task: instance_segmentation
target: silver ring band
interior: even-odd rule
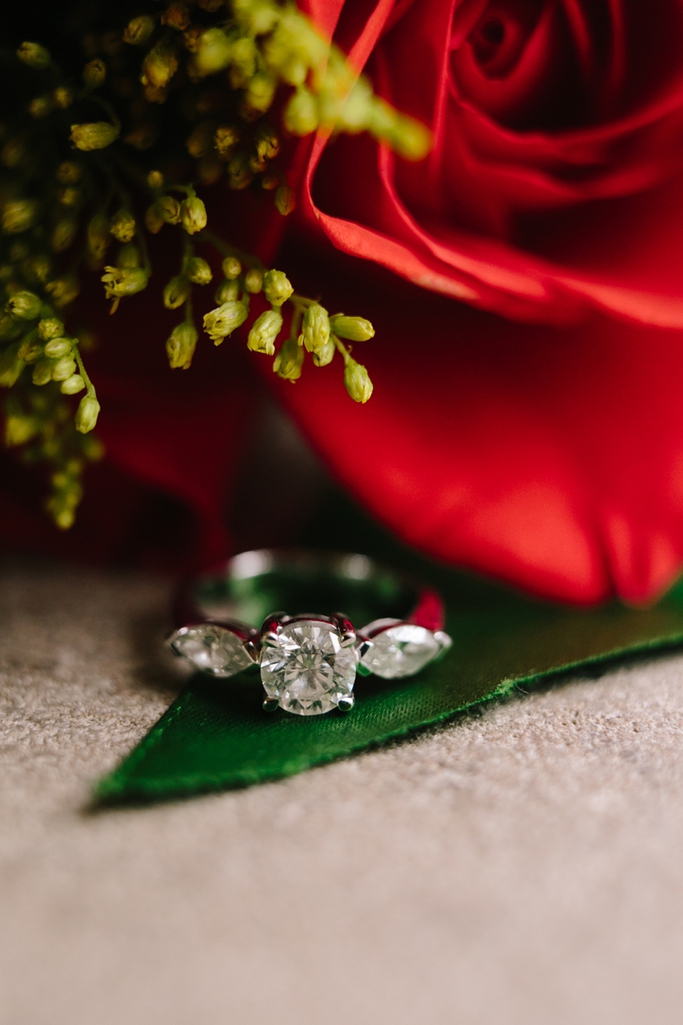
[[[226,678],[258,666],[265,693],[264,708],[304,715],[322,714],[335,709],[347,712],[353,707],[356,676],[372,674],[389,680],[413,675],[447,652],[452,640],[444,631],[444,605],[439,593],[358,554],[319,553],[293,550],[260,550],[245,552],[199,575],[181,587],[175,605],[176,628],[168,640],[175,653],[189,659],[199,670],[215,678]],[[273,607],[320,608],[321,613],[273,611]],[[357,629],[353,624],[367,619],[366,625]]]

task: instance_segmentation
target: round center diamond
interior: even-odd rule
[[[287,711],[302,715],[313,715],[325,713],[336,707],[340,699],[352,694],[356,673],[357,655],[353,645],[342,647],[339,631],[334,624],[312,619],[299,619],[281,626],[276,636],[269,637],[264,643],[261,655],[261,680],[268,696],[278,700],[280,706]]]

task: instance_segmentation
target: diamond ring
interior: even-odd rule
[[[356,676],[373,674],[388,680],[411,676],[447,652],[452,639],[443,631],[444,608],[439,593],[385,568],[364,555],[262,550],[243,553],[194,579],[181,589],[175,607],[176,628],[168,640],[172,649],[211,677],[226,678],[258,666],[265,695],[264,710],[281,709],[299,715],[317,715],[336,709],[347,712],[353,708]],[[279,606],[323,608],[321,614],[272,612]],[[357,630],[352,622],[367,622]],[[342,606],[347,613],[331,611]]]

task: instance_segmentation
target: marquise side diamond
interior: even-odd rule
[[[253,660],[247,652],[241,639],[229,629],[213,624],[203,624],[194,626],[185,627],[177,631],[170,640],[171,646],[176,653],[185,656],[198,668],[217,677],[230,677],[254,664]]]
[[[371,639],[371,646],[361,660],[363,666],[372,673],[383,678],[391,679],[414,675],[441,653],[442,646],[433,632],[421,626],[407,623],[400,623],[374,635]]]

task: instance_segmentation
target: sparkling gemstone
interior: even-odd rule
[[[177,653],[186,657],[198,668],[217,677],[229,677],[252,665],[253,661],[245,649],[239,637],[228,629],[211,624],[204,624],[183,628],[176,633],[171,640],[171,646]]]
[[[342,647],[340,634],[334,624],[312,619],[301,619],[282,625],[276,636],[266,639],[261,654],[261,678],[268,697],[277,699],[282,708],[295,714],[310,715],[325,713],[336,707],[340,699],[352,693],[356,675],[357,655],[354,645]]]
[[[373,644],[361,660],[362,664],[373,673],[384,678],[395,678],[413,675],[419,671],[441,651],[441,646],[431,631],[417,625],[402,623],[384,630],[371,638]]]

